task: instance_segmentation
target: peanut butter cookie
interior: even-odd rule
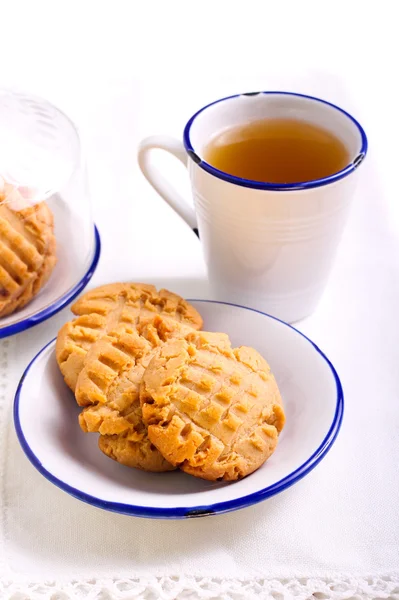
[[[47,281],[56,263],[56,246],[54,231],[53,215],[46,203],[41,203],[16,210],[15,203],[11,200],[17,192],[13,190],[7,194],[7,188],[11,186],[6,186],[0,193],[0,317],[8,315],[26,305],[40,290]]]
[[[139,395],[139,389],[144,371],[153,354],[154,350],[169,339],[187,334],[187,328],[173,320],[157,315],[150,320],[139,323],[133,328],[123,324],[93,344],[86,357],[83,368],[78,378],[75,393],[78,404],[85,407],[79,417],[79,422],[84,432],[100,432],[99,447],[103,452],[120,463],[149,471],[163,471],[173,469],[148,439],[147,430],[143,423]]]
[[[228,335],[219,333],[195,332],[182,339],[172,339],[158,349],[145,371],[141,386],[141,402],[144,422],[148,427],[148,436],[150,440],[170,463],[195,476],[210,480],[235,480],[250,474],[264,463],[276,448],[278,436],[284,425],[285,417],[280,394],[276,382],[268,364],[256,350],[248,347],[232,348]]]
[[[86,293],[72,306],[71,310],[77,318],[65,324],[58,333],[56,348],[56,358],[61,371],[68,386],[74,391],[79,374],[82,370],[85,357],[92,344],[105,334],[114,330],[119,324],[134,325],[141,320],[150,319],[159,314],[189,328],[200,329],[202,325],[202,319],[198,312],[192,306],[179,296],[163,289],[158,292],[154,286],[137,283],[116,283],[99,287]]]

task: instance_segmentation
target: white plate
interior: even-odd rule
[[[78,220],[72,218],[62,201],[59,201],[52,206],[55,222],[55,233],[57,241],[57,263],[46,286],[41,290],[37,296],[22,309],[8,316],[0,318],[0,339],[23,331],[49,318],[66,306],[85,288],[92,277],[99,261],[101,247],[99,234],[95,225],[93,230],[91,247],[88,249],[79,243],[80,237],[76,229],[79,224]],[[87,223],[87,227],[94,227]],[[71,231],[76,232],[72,236]]]
[[[97,450],[97,435],[83,433],[77,423],[79,410],[58,369],[55,358],[55,341],[50,342],[33,360],[24,373],[15,396],[14,413],[15,426],[20,443],[30,461],[48,480],[78,499],[101,508],[131,515],[156,518],[180,518],[215,514],[237,509],[259,502],[291,486],[311,471],[330,449],[339,431],[343,414],[343,392],[337,373],[331,363],[311,341],[291,326],[255,310],[224,303],[203,301],[191,301],[204,317],[204,329],[228,332],[234,345],[251,345],[261,352],[269,362],[278,382],[283,398],[287,421],[274,454],[262,467],[248,477],[233,483],[208,482],[187,475],[179,471],[160,474],[146,473],[117,464]]]

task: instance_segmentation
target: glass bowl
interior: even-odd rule
[[[77,129],[68,117],[57,108],[45,100],[19,91],[0,89],[0,308],[5,306],[0,319],[0,338],[23,331],[50,317],[72,301],[85,287],[95,271],[100,255],[100,238],[92,218],[84,154]],[[40,255],[34,265],[30,261],[24,244],[34,244],[33,252],[54,254],[53,246],[42,240],[53,239],[54,234],[56,243],[56,262],[46,283],[39,289],[40,285],[31,283],[40,276]],[[46,237],[41,228],[43,201],[52,213],[44,212],[54,220],[53,232]],[[37,216],[32,230],[32,213]]]

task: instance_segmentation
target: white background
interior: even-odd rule
[[[127,279],[167,280],[173,289],[189,295],[207,296],[200,244],[185,224],[159,199],[139,173],[136,163],[136,147],[141,138],[152,133],[180,134],[189,116],[205,103],[229,93],[266,89],[283,89],[319,95],[352,111],[367,131],[370,147],[369,158],[330,282],[316,313],[300,325],[333,360],[342,378],[346,399],[345,423],[336,445],[324,462],[303,482],[267,503],[238,513],[200,522],[157,524],[101,513],[65,497],[35,474],[13,443],[14,477],[9,484],[8,557],[16,580],[23,568],[29,576],[61,572],[64,578],[102,573],[109,578],[119,570],[124,576],[162,569],[162,573],[198,572],[217,575],[253,574],[275,576],[299,573],[383,573],[399,568],[398,510],[394,498],[399,485],[397,425],[398,371],[399,229],[398,192],[398,45],[397,20],[390,2],[308,2],[202,1],[24,2],[0,2],[0,82],[28,89],[56,102],[76,120],[86,140],[94,214],[103,239],[103,255],[94,283]],[[36,349],[55,335],[59,324],[66,319],[66,312],[19,338],[19,373]],[[24,503],[14,499],[28,493],[48,510],[25,513]],[[65,517],[68,533],[60,546],[54,532]],[[164,160],[178,179],[179,187],[189,190],[183,172]],[[100,530],[102,542],[94,549]]]
[[[155,277],[165,273],[170,276],[186,277],[204,273],[199,243],[184,224],[159,199],[140,174],[136,162],[136,147],[141,138],[152,133],[167,133],[179,136],[188,117],[207,102],[231,93],[262,89],[283,89],[319,95],[352,111],[365,127],[370,143],[369,157],[378,178],[379,212],[395,232],[399,229],[398,194],[396,187],[399,123],[397,115],[397,57],[399,51],[394,13],[390,2],[345,1],[323,2],[297,2],[213,0],[189,1],[169,0],[114,1],[4,0],[0,2],[0,84],[19,86],[42,95],[55,102],[75,119],[86,141],[94,214],[101,231],[108,261],[113,260],[113,279]],[[188,192],[188,182],[177,164],[167,157],[164,161],[177,176],[180,187]],[[101,264],[97,278],[107,279]],[[127,236],[130,244],[130,253],[126,249]]]
[[[179,135],[188,117],[206,102],[232,92],[280,87],[284,89],[317,93],[353,109],[367,130],[373,155],[378,161],[384,183],[391,181],[397,169],[397,139],[399,128],[397,114],[397,23],[389,1],[284,2],[219,0],[183,1],[109,1],[1,1],[0,83],[17,85],[44,95],[67,110],[87,136],[92,187],[96,207],[106,202],[115,189],[129,199],[127,210],[135,217],[142,204],[149,203],[161,213],[153,225],[158,231],[177,220],[161,205],[139,177],[135,163],[135,152],[138,140],[147,134],[162,132]]]
[[[158,215],[152,224],[161,240],[173,241],[165,234],[168,226],[178,229],[177,219],[165,209],[139,176],[135,162],[136,144],[144,135],[161,132],[179,135],[188,117],[206,102],[232,92],[277,88],[319,94],[352,110],[367,130],[373,156],[386,186],[394,180],[397,164],[397,141],[399,129],[397,114],[397,59],[398,51],[396,18],[389,2],[346,1],[324,2],[288,2],[219,0],[183,1],[119,1],[1,0],[0,83],[20,86],[43,95],[61,106],[75,119],[86,138],[95,211],[108,202],[111,195],[122,193],[126,198],[125,209],[133,217],[145,212],[148,204]],[[395,210],[392,186],[387,199]]]

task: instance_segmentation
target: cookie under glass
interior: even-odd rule
[[[84,288],[92,277],[98,262],[100,253],[100,238],[92,218],[90,196],[88,188],[85,157],[80,137],[75,125],[63,112],[44,99],[16,90],[0,89],[0,187],[14,190],[4,200],[12,209],[17,211],[43,201],[47,203],[54,216],[54,230],[57,243],[57,263],[47,283],[25,307],[5,317],[0,318],[0,338],[20,332],[41,322],[59,311],[76,297]]]

